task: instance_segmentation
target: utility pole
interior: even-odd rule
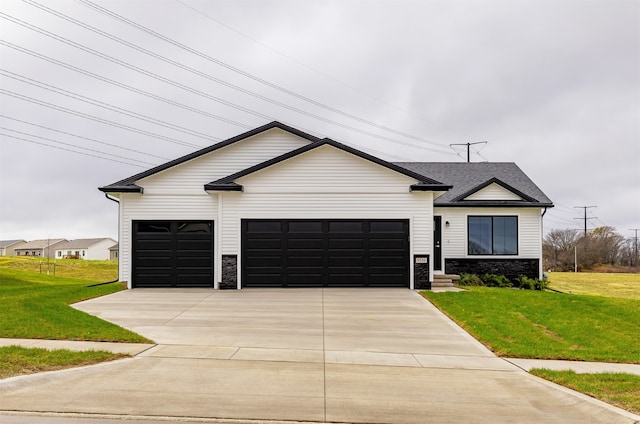
[[[629,230],[635,232],[634,243],[634,255],[632,263],[632,267],[633,266],[637,265],[638,255],[638,231],[640,231],[640,229],[636,228],[632,229]]]
[[[580,208],[584,209],[584,217],[582,218],[573,218],[576,219],[583,219],[584,221],[584,235],[586,238],[587,232],[587,220],[590,219],[594,219],[592,218],[588,218],[587,215],[587,209],[591,208],[595,208],[598,206],[574,206],[574,208]]]
[[[489,143],[486,141],[482,141],[478,142],[458,143],[450,144],[450,147],[455,146],[466,146],[467,148],[467,163],[471,162],[470,161],[470,146],[473,145],[480,144],[484,144]]]

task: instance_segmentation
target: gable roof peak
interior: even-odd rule
[[[285,131],[314,143],[320,141],[320,138],[300,130],[278,121],[273,121],[230,138],[168,162],[119,181],[105,186],[99,187],[99,190],[106,193],[112,192],[119,193],[125,192],[134,193],[143,193],[143,188],[135,184],[137,181],[204,155],[256,135],[276,128]]]

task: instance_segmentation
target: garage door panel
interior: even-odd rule
[[[380,267],[397,267],[404,268],[406,260],[404,257],[396,256],[397,257],[391,256],[377,256],[370,258],[371,268]]]
[[[356,249],[361,250],[365,248],[363,239],[343,239],[329,238],[328,243],[328,248],[332,250],[335,249]]]
[[[251,250],[256,249],[276,249],[280,250],[282,247],[282,239],[264,238],[266,239],[258,238],[253,238],[248,241],[251,247]]]
[[[273,256],[271,252],[269,255],[256,255],[249,257],[251,258],[246,259],[246,263],[247,267],[282,267],[282,256]]]
[[[213,287],[213,221],[133,221],[133,287]]]
[[[317,267],[321,269],[323,266],[323,259],[321,256],[312,256],[295,256],[287,258],[287,268],[298,267]]]
[[[287,245],[289,249],[323,249],[323,239],[314,239],[302,238],[300,239],[288,239]]]
[[[370,250],[379,249],[383,250],[396,249],[394,250],[405,252],[407,248],[405,246],[409,243],[405,240],[397,239],[372,239],[369,244]]]
[[[361,257],[355,256],[351,257],[350,255],[345,257],[329,257],[328,265],[330,268],[343,267],[358,267],[362,268],[365,264],[365,258],[360,256]]]

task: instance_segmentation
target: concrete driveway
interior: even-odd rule
[[[135,289],[76,304],[77,308],[140,333],[159,344],[134,358],[78,369],[9,379],[0,382],[0,410],[124,415],[150,417],[191,417],[308,422],[396,423],[468,423],[472,422],[513,423],[634,423],[637,417],[534,377],[494,355],[440,313],[416,292],[400,289],[269,289],[233,291]]]

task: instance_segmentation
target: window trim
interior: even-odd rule
[[[519,215],[510,215],[488,214],[486,215],[467,215],[466,230],[466,250],[467,256],[477,257],[481,256],[492,257],[507,256],[511,257],[519,255],[520,240],[519,221]],[[515,218],[515,228],[516,248],[515,253],[493,253],[494,243],[494,218]],[[469,240],[470,228],[469,229],[470,222],[470,218],[491,218],[491,253],[471,253]]]

